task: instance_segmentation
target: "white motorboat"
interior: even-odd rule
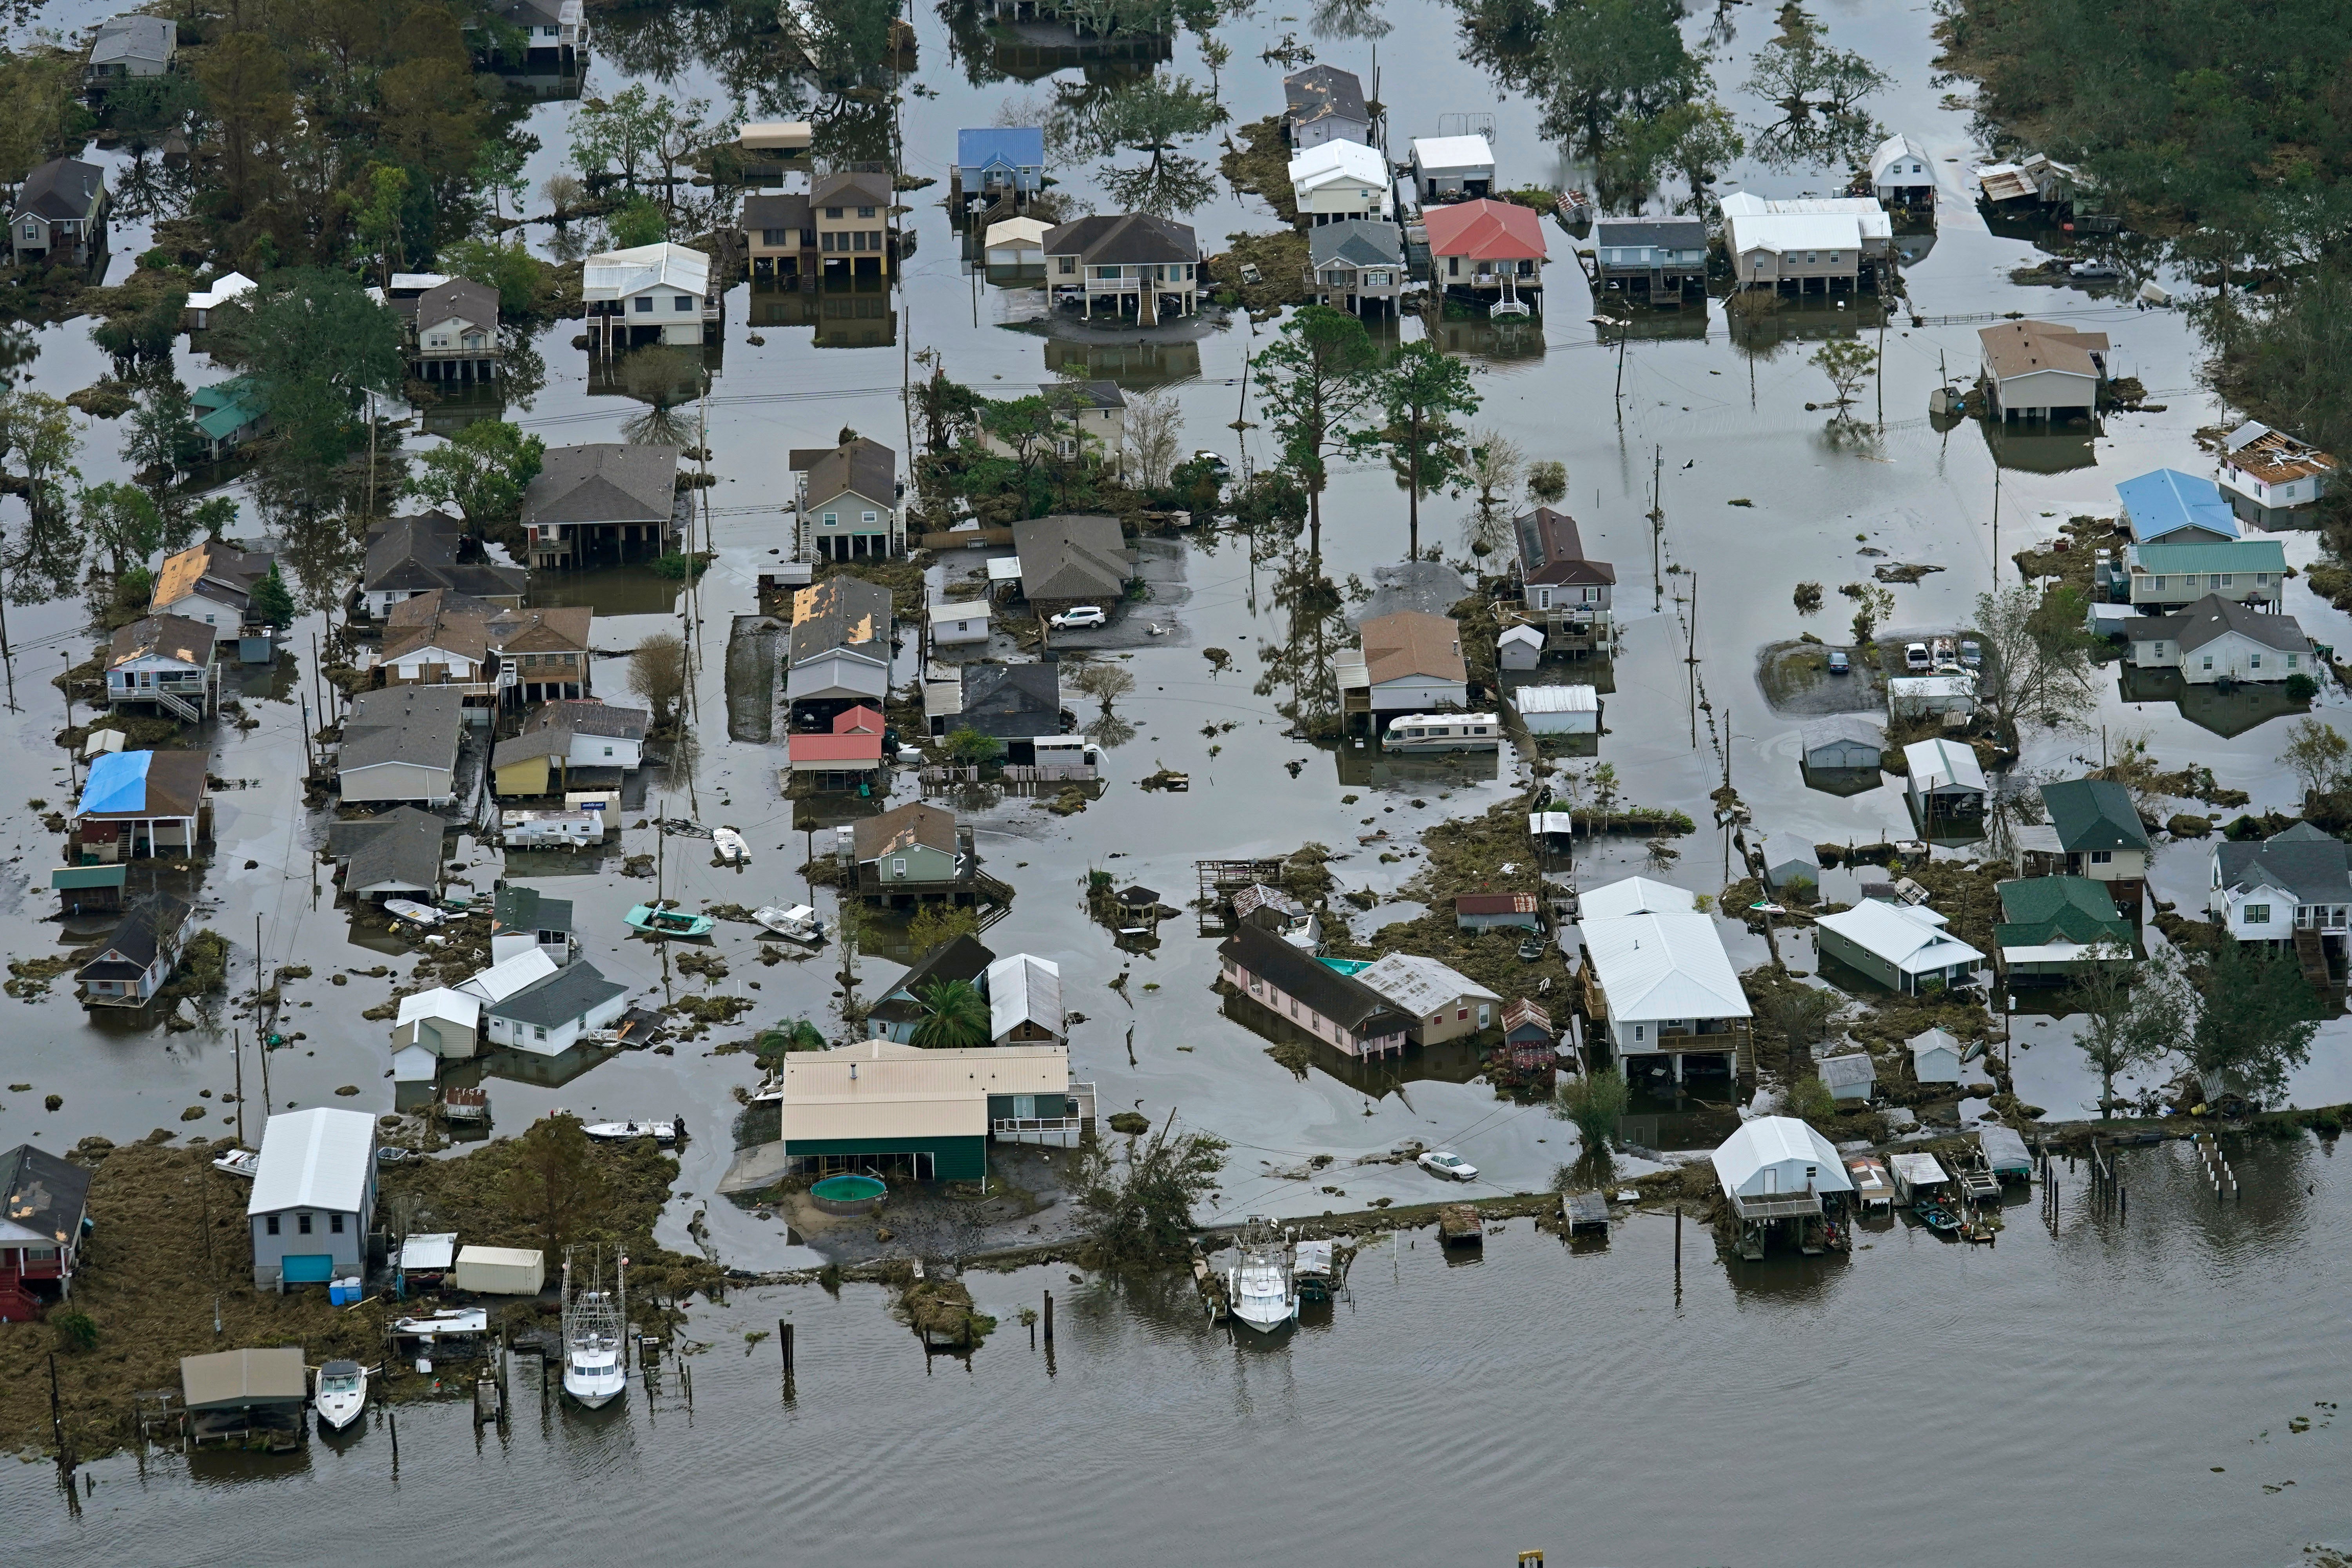
[[[751,858],[747,841],[740,832],[730,827],[720,826],[712,830],[716,857],[722,864],[732,866],[747,865]]]
[[[620,1258],[614,1290],[604,1290],[601,1278],[601,1256],[587,1288],[574,1290],[572,1261],[568,1251],[564,1263],[562,1327],[564,1355],[562,1383],[563,1392],[587,1409],[600,1408],[624,1394],[626,1386],[625,1299],[626,1258]]]
[[[1405,752],[1435,752],[1497,750],[1502,731],[1496,713],[1433,714],[1416,713],[1402,716],[1391,722],[1381,740],[1383,750]]]
[[[429,905],[405,899],[391,898],[383,900],[383,906],[386,912],[399,919],[422,927],[430,927],[439,924],[443,917],[441,911]]]
[[[803,903],[788,907],[764,906],[753,911],[753,920],[768,932],[781,937],[810,943],[822,943],[825,939],[824,926],[814,907]]]
[[[341,1430],[352,1425],[364,1411],[368,1381],[367,1370],[354,1361],[334,1359],[320,1368],[313,1404],[321,1423],[330,1429]]]
[[[1240,1261],[1227,1271],[1228,1300],[1234,1320],[1260,1333],[1273,1333],[1296,1321],[1299,1306],[1290,1248],[1270,1221],[1254,1217],[1246,1221],[1237,1239]]]
[[[658,1143],[667,1144],[675,1142],[677,1128],[675,1121],[607,1121],[584,1125],[583,1131],[589,1138],[606,1141],[625,1141],[651,1136]]]
[[[212,1160],[213,1168],[233,1175],[250,1180],[255,1177],[258,1161],[258,1152],[242,1148],[236,1148]]]

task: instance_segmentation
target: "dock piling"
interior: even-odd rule
[[[1044,1292],[1044,1336],[1045,1343],[1050,1347],[1054,1339],[1054,1300],[1051,1290]]]

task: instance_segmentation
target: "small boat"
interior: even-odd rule
[[[1273,1333],[1296,1321],[1299,1304],[1290,1251],[1269,1220],[1254,1216],[1245,1223],[1237,1239],[1240,1261],[1227,1271],[1228,1296],[1234,1319],[1258,1333]]]
[[[1490,713],[1460,714],[1408,714],[1394,720],[1381,739],[1383,750],[1401,752],[1436,752],[1497,750],[1502,731],[1497,714]]]
[[[748,844],[741,834],[733,828],[721,826],[712,831],[716,857],[722,864],[731,866],[748,865],[751,858]]]
[[[626,1373],[624,1363],[625,1257],[620,1259],[615,1290],[606,1291],[601,1284],[601,1256],[588,1288],[575,1292],[572,1287],[572,1264],[568,1250],[563,1266],[562,1339],[565,1352],[561,1384],[565,1393],[587,1409],[598,1409],[625,1393]]]
[[[415,1152],[404,1146],[383,1145],[377,1148],[376,1160],[379,1166],[392,1166],[407,1163],[415,1157]]]
[[[582,1129],[588,1138],[608,1141],[625,1141],[651,1136],[658,1143],[667,1144],[675,1142],[677,1124],[673,1121],[631,1121],[589,1123]]]
[[[363,1414],[368,1383],[368,1371],[354,1361],[331,1360],[320,1368],[313,1404],[323,1426],[339,1431],[349,1426]]]
[[[252,1179],[257,1168],[258,1155],[257,1151],[238,1148],[215,1158],[211,1163],[215,1169],[235,1176]]]
[[[1545,945],[1540,936],[1530,934],[1521,939],[1517,951],[1517,959],[1524,963],[1540,961],[1545,950]]]
[[[383,900],[383,907],[386,912],[396,918],[422,927],[427,927],[438,924],[443,918],[442,911],[428,905],[404,899],[392,898]]]
[[[709,915],[688,914],[682,910],[649,904],[639,904],[632,907],[625,917],[625,923],[640,932],[658,937],[700,937],[708,934],[715,928],[716,921]]]
[[[753,921],[768,932],[782,938],[812,943],[822,943],[825,939],[825,929],[813,906],[800,904],[787,907],[764,906],[753,911]]]
[[[1338,1287],[1339,1278],[1334,1242],[1325,1240],[1298,1240],[1294,1248],[1293,1278],[1302,1302],[1330,1300]]]
[[[1750,911],[1774,915],[1785,914],[1787,910],[1786,907],[1768,900],[1759,900],[1748,906]]]
[[[1957,1231],[1959,1227],[1959,1219],[1939,1203],[1923,1200],[1914,1205],[1914,1213],[1930,1229],[1943,1234]]]

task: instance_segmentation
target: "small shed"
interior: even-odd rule
[[[1886,681],[1888,713],[1893,721],[1928,717],[1950,721],[1965,721],[1973,713],[1976,704],[1975,677],[1966,674],[1890,677]]]
[[[417,1233],[405,1237],[395,1261],[402,1292],[418,1289],[438,1289],[455,1265],[457,1233]]]
[[[1515,1066],[1536,1068],[1554,1065],[1557,1050],[1557,1034],[1547,1011],[1538,1004],[1527,998],[1517,998],[1507,1005],[1501,1016],[1506,1051]]]
[[[1884,726],[1861,714],[1839,714],[1808,722],[1800,731],[1801,763],[1806,769],[1817,773],[1865,771],[1874,773],[1881,768],[1885,745]]]
[[[1906,792],[1922,824],[1934,818],[1981,816],[1985,809],[1989,785],[1972,745],[1939,737],[1906,745],[1904,752],[1908,774]]]
[[[270,1447],[290,1447],[300,1440],[309,1387],[304,1351],[300,1346],[232,1351],[181,1358],[182,1394],[194,1439],[263,1439]]]
[[[61,911],[66,916],[119,911],[122,906],[128,867],[121,862],[110,865],[57,867],[51,871],[51,888],[58,895]]]
[[[1532,892],[1464,894],[1455,900],[1457,929],[1471,931],[1483,931],[1507,927],[1539,931],[1541,926],[1538,897]]]
[[[452,1283],[460,1290],[481,1294],[536,1296],[543,1287],[545,1277],[544,1256],[540,1250],[470,1246],[457,1252]]]
[[[394,1052],[392,1063],[392,1074],[395,1085],[430,1083],[437,1077],[439,1058],[428,1048],[419,1046],[410,1046]]]
[[[1834,1100],[1842,1103],[1868,1103],[1874,1091],[1874,1064],[1867,1053],[1858,1053],[1822,1058],[1819,1063],[1819,1078]]]
[[[1539,667],[1546,643],[1544,633],[1537,627],[1521,622],[1507,629],[1497,638],[1497,658],[1500,668],[1509,670],[1530,670]]]
[[[1950,1178],[1934,1155],[1921,1152],[1896,1152],[1889,1156],[1888,1163],[1898,1202],[1907,1204],[1941,1195],[1943,1186]]]
[[[1511,694],[1511,699],[1531,732],[1541,734],[1598,734],[1601,711],[1597,690],[1592,685],[1570,685],[1523,687]]]
[[[1803,836],[1787,832],[1775,832],[1768,837],[1763,848],[1765,885],[1773,892],[1801,890],[1809,894],[1817,891],[1822,867],[1813,843]]]
[[[442,1058],[470,1058],[478,1050],[482,999],[441,986],[401,998],[392,1040],[395,1054],[420,1047]]]
[[[1961,1047],[1958,1038],[1940,1027],[1932,1027],[1905,1042],[1912,1057],[1915,1080],[1920,1083],[1958,1083],[1960,1079]]]
[[[951,646],[987,642],[990,637],[992,607],[987,598],[960,601],[949,601],[932,604],[928,610],[932,639],[936,645]]]

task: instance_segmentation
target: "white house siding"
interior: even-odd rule
[[[226,630],[233,630],[242,624],[243,611],[233,605],[206,597],[200,593],[192,592],[167,605],[157,605],[151,607],[150,615],[173,615]]]
[[[2225,678],[2242,682],[2284,680],[2295,673],[2309,673],[2309,658],[2303,654],[2267,647],[2236,633],[2228,633],[2178,658],[2185,679],[2190,684],[2213,684]]]
[[[1437,679],[1403,678],[1370,687],[1370,708],[1381,711],[1412,712],[1431,710],[1450,705],[1458,708],[1467,703],[1465,685]]]
[[[2096,384],[2095,377],[2071,372],[2045,370],[1996,381],[1998,410],[2002,413],[2043,414],[2053,408],[2088,408],[2095,405]]]

